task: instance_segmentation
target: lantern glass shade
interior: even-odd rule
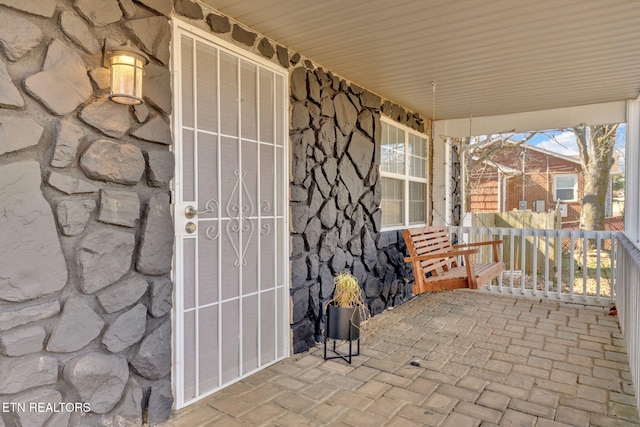
[[[110,91],[109,98],[116,103],[131,105],[135,105],[143,103],[142,92],[142,84],[144,71],[144,67],[148,62],[148,58],[143,53],[131,46],[129,41],[127,45],[114,49],[109,52],[110,59],[109,63],[110,69]]]

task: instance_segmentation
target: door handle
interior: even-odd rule
[[[212,209],[207,208],[207,209],[200,211],[197,210],[194,206],[190,205],[185,208],[185,214],[186,218],[191,219],[198,215],[204,214],[207,213],[212,212]]]

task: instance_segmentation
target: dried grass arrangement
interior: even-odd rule
[[[370,318],[370,312],[364,301],[361,288],[356,277],[349,273],[345,272],[340,272],[334,279],[335,287],[333,297],[326,303],[345,308],[349,307],[356,308],[360,313],[360,320],[363,322]]]

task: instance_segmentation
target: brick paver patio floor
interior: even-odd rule
[[[640,425],[624,343],[616,317],[609,316],[607,309],[540,300],[500,296],[476,291],[460,290],[421,295],[368,321],[360,356],[354,358],[352,365],[340,360],[323,360],[321,346],[276,364],[174,414],[166,426],[335,426],[541,426],[623,426]]]

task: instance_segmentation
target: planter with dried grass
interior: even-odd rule
[[[356,278],[352,275],[346,272],[342,272],[334,278],[335,287],[333,296],[326,304],[325,357],[327,360],[326,351],[326,343],[327,339],[334,339],[333,350],[340,357],[351,363],[351,356],[359,354],[359,341],[362,322],[366,320],[371,316],[362,296],[362,291]],[[343,355],[335,351],[335,340],[340,340],[349,341],[349,350],[348,359]],[[351,342],[357,340],[358,351],[352,355]]]

